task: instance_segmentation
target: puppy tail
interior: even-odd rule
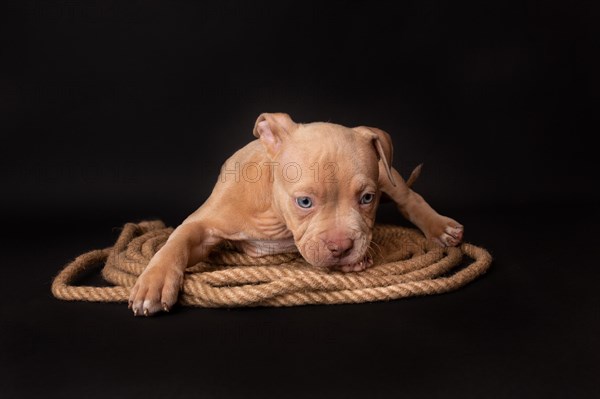
[[[406,183],[408,187],[411,187],[418,178],[420,175],[422,169],[423,163],[421,163],[412,171]]]

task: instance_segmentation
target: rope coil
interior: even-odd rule
[[[373,241],[378,249],[372,267],[357,273],[330,272],[310,266],[298,253],[272,255],[256,258],[223,247],[213,252],[208,260],[187,268],[179,303],[183,305],[205,307],[279,306],[292,306],[310,304],[330,304],[355,303],[390,300],[414,296],[444,293],[462,287],[487,271],[493,259],[485,249],[466,243],[458,247],[441,248],[430,242],[417,230],[398,226],[378,225],[373,230]],[[163,245],[173,230],[159,221],[145,221],[125,225],[114,246],[84,253],[67,265],[54,279],[51,290],[55,297],[64,300],[107,302],[128,302],[129,291],[152,257]],[[109,287],[83,286],[72,285],[79,276],[92,269],[101,262],[105,263],[102,272],[102,277],[115,286]],[[463,255],[474,260],[463,268]]]

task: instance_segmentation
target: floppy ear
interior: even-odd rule
[[[281,145],[297,127],[297,124],[292,120],[288,114],[284,113],[262,113],[257,119],[253,131],[254,136],[258,138],[266,148],[268,153],[273,157],[279,152]]]
[[[392,173],[393,148],[391,138],[389,134],[382,130],[374,127],[359,126],[352,129],[371,140],[374,148],[383,167],[391,183],[395,187],[396,185]]]

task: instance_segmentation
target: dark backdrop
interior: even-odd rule
[[[600,61],[598,11],[594,2],[542,1],[295,2],[94,1],[5,1],[0,12],[0,185],[0,212],[9,236],[3,255],[4,287],[0,390],[12,397],[105,397],[205,393],[211,396],[329,396],[333,395],[497,397],[593,396],[599,391],[591,376],[598,372],[598,295],[593,285],[598,201],[596,148],[591,141],[596,132]],[[49,297],[50,278],[66,262],[84,250],[110,244],[116,235],[113,228],[133,219],[161,218],[176,225],[208,196],[223,160],[253,138],[250,130],[261,112],[287,112],[298,122],[322,121],[380,127],[393,135],[396,167],[405,174],[422,161],[426,166],[416,188],[437,208],[466,224],[468,240],[490,247],[496,259],[492,273],[472,286],[452,295],[394,303],[285,310],[208,311],[183,309],[168,317],[134,321],[122,306],[62,303]],[[382,210],[381,220],[404,223],[389,207]],[[200,365],[204,353],[213,364]],[[264,384],[273,375],[279,382]]]
[[[124,207],[143,207],[159,214],[164,207],[189,212],[207,196],[223,159],[250,140],[254,121],[261,112],[286,112],[299,122],[326,120],[350,126],[364,124],[379,127],[391,133],[396,144],[396,166],[405,173],[422,161],[426,168],[419,188],[436,202],[448,205],[598,201],[592,181],[595,161],[591,151],[593,99],[599,92],[598,24],[590,3],[564,2],[331,2],[209,2],[28,1],[11,3],[2,15],[2,61],[0,80],[0,99],[3,142],[1,180],[6,189],[0,209],[10,214],[64,210],[103,213]]]

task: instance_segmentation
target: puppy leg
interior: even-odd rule
[[[204,225],[200,222],[192,222],[183,224],[176,228],[162,248],[154,255],[146,268],[138,278],[130,293],[129,304],[135,315],[151,315],[162,310],[167,311],[176,303],[179,292],[182,287],[184,271],[189,264],[194,264],[207,257],[212,247],[218,243],[220,239],[209,235]]]
[[[464,228],[461,224],[450,218],[439,214],[424,200],[422,196],[410,189],[398,172],[392,168],[392,173],[396,186],[392,185],[387,178],[380,178],[381,189],[396,203],[398,208],[402,215],[418,227],[425,235],[429,239],[434,241],[443,246],[457,246],[462,240]]]

